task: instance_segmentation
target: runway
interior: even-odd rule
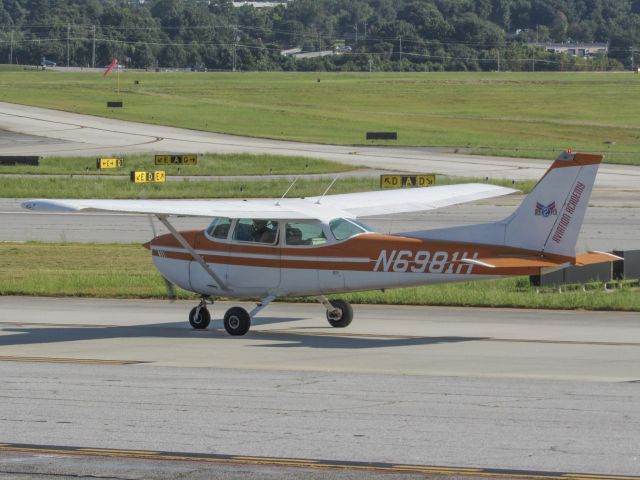
[[[345,331],[329,328],[319,304],[271,304],[246,337],[230,338],[215,321],[209,331],[192,331],[184,321],[190,303],[176,302],[24,298],[0,297],[0,393],[0,443],[198,453],[288,459],[316,459],[464,468],[482,468],[631,475],[640,475],[640,325],[637,314],[414,307],[356,306],[354,323]],[[219,319],[228,304],[214,306],[213,317]]]
[[[404,147],[343,146],[311,144],[236,136],[117,120],[0,102],[0,129],[15,134],[31,135],[20,141],[0,141],[0,155],[57,155],[90,156],[112,154],[154,152],[225,153],[237,152],[301,156],[326,159],[360,167],[421,173],[434,173],[457,176],[467,176],[514,179],[539,179],[547,169],[549,162],[536,160],[441,153],[428,148]],[[640,191],[640,169],[632,166],[614,165],[603,165],[600,170],[598,186],[623,190]]]

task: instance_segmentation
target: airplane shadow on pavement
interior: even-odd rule
[[[251,331],[245,337],[231,337],[225,331],[221,321],[213,321],[208,330],[194,330],[183,322],[126,326],[93,326],[89,325],[69,326],[22,326],[18,320],[13,326],[7,322],[0,326],[0,347],[5,346],[27,345],[127,338],[168,338],[180,339],[191,338],[195,342],[224,339],[231,342],[240,338],[266,340],[270,344],[249,345],[243,347],[276,348],[293,348],[297,347],[353,349],[382,348],[439,344],[483,340],[487,337],[468,337],[454,336],[428,337],[393,335],[382,335],[350,333],[348,329],[336,329],[329,327],[324,328],[279,330],[260,330],[260,326],[303,320],[302,318],[274,318],[264,317],[255,320]]]

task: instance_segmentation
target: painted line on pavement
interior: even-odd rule
[[[0,452],[15,452],[33,454],[50,454],[96,456],[118,458],[150,459],[155,460],[252,465],[263,465],[285,467],[336,470],[359,470],[384,473],[418,473],[436,475],[476,477],[508,478],[518,480],[530,479],[547,480],[640,480],[639,476],[579,473],[502,469],[421,465],[407,465],[387,463],[324,460],[269,457],[243,456],[216,454],[152,451],[43,445],[0,443]]]

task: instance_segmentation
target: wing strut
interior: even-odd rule
[[[156,215],[157,217],[165,226],[176,239],[190,254],[195,261],[201,265],[202,267],[220,287],[224,291],[229,291],[230,289],[222,279],[207,265],[205,261],[176,229],[171,224],[164,215]]]

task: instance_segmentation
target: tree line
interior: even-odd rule
[[[134,68],[190,68],[220,70],[351,71],[577,70],[630,68],[637,65],[635,47],[640,44],[640,0],[295,0],[272,8],[236,7],[228,0],[0,0],[0,63],[39,64],[43,57],[60,65],[79,66],[105,66],[115,57],[126,66]],[[608,44],[608,52],[589,58],[569,57],[532,44],[547,42],[599,42]],[[327,52],[327,56],[296,59],[281,53],[288,48],[303,52]]]

